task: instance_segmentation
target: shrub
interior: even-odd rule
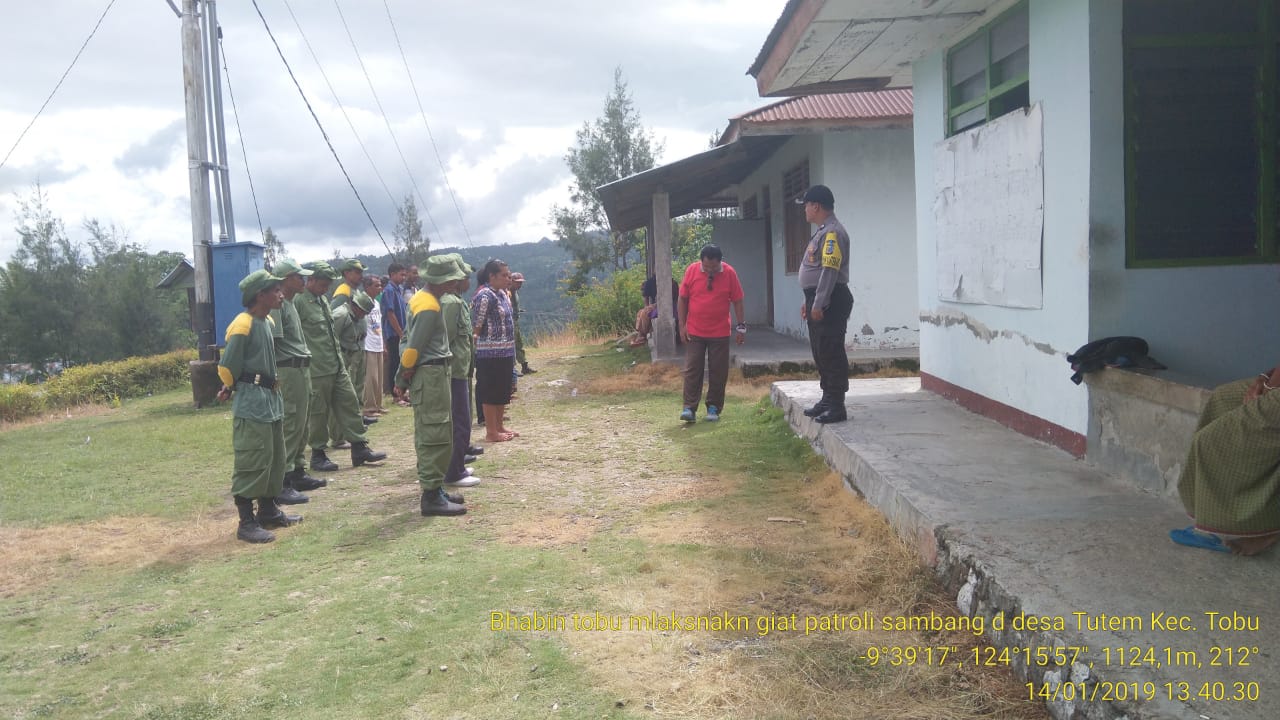
[[[45,399],[42,387],[25,384],[0,385],[0,421],[11,422],[37,415],[45,409]]]
[[[49,407],[64,407],[93,403],[107,403],[173,389],[188,381],[189,377],[188,363],[198,358],[193,350],[182,350],[159,355],[68,368],[45,384],[46,399]]]
[[[576,321],[575,328],[579,335],[587,337],[598,337],[623,335],[633,330],[636,316],[643,304],[640,288],[645,279],[645,268],[641,266],[617,272],[604,282],[593,281],[591,286],[575,298]]]

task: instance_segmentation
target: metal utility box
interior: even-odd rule
[[[214,317],[214,332],[218,347],[225,347],[227,328],[239,313],[244,311],[238,286],[240,281],[252,272],[264,268],[264,245],[256,242],[235,242],[231,243],[216,243],[210,246],[213,289]]]

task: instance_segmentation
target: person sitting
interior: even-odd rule
[[[641,290],[644,302],[644,306],[637,314],[634,334],[630,343],[631,347],[638,347],[646,344],[653,328],[653,320],[657,318],[658,312],[657,284],[656,275],[651,274],[643,284]],[[673,319],[675,319],[678,302],[679,285],[673,278],[671,282]],[[681,341],[677,332],[677,345]]]
[[[1256,555],[1280,540],[1280,434],[1273,430],[1280,425],[1280,388],[1280,370],[1279,366],[1255,378],[1236,381],[1216,388],[1204,409],[1193,437],[1178,487],[1180,497],[1194,525],[1171,531],[1171,539],[1178,544],[1243,555]]]

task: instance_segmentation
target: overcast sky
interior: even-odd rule
[[[469,3],[405,0],[290,0],[296,24],[284,0],[257,1],[376,223],[390,244],[397,204],[410,192],[425,201],[424,227],[439,245],[469,244],[425,129],[430,125],[473,245],[530,242],[552,234],[547,220],[553,203],[567,203],[569,174],[562,159],[582,123],[599,115],[612,84],[614,66],[622,67],[638,111],[665,147],[660,163],[696,154],[735,115],[764,104],[746,73],[786,0],[493,0]],[[7,259],[17,245],[16,206],[39,182],[73,239],[84,240],[84,219],[117,225],[147,249],[192,252],[179,20],[164,0],[118,0],[62,87],[0,172],[0,260]],[[261,217],[300,260],[343,253],[384,251],[288,76],[250,0],[217,3],[229,71]],[[9,151],[84,41],[109,0],[4,1],[0,14],[0,159]],[[238,240],[261,240],[230,101],[225,109]],[[402,162],[339,17],[340,7],[408,164]],[[424,123],[388,19],[389,6],[426,114]],[[345,110],[374,162],[367,160],[341,109]],[[332,81],[341,108],[321,76],[320,66]],[[313,61],[302,32],[321,61]]]

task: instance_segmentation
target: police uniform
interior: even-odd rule
[[[441,487],[451,459],[453,430],[451,416],[450,368],[452,357],[440,301],[425,288],[414,294],[409,304],[406,334],[401,346],[400,367],[395,379],[396,388],[408,389],[413,410],[418,479],[423,491],[422,514],[464,514],[466,509],[445,499]]]
[[[803,255],[798,274],[805,301],[811,350],[819,374],[823,397],[822,408],[838,408],[842,416],[844,411],[844,397],[847,392],[849,367],[845,343],[848,321],[854,302],[849,287],[850,239],[846,230],[833,213],[814,232]],[[812,313],[814,306],[823,310],[823,319],[815,322]]]
[[[281,307],[270,311],[276,360],[276,373],[283,402],[284,416],[285,469],[284,488],[293,490],[310,489],[323,486],[327,482],[306,476],[304,451],[306,446],[309,410],[312,390],[310,369],[311,355],[306,343],[297,311],[292,301],[286,300]],[[302,268],[292,260],[286,258],[277,263],[273,271],[284,277],[296,273],[305,278],[313,274],[312,270]]]

